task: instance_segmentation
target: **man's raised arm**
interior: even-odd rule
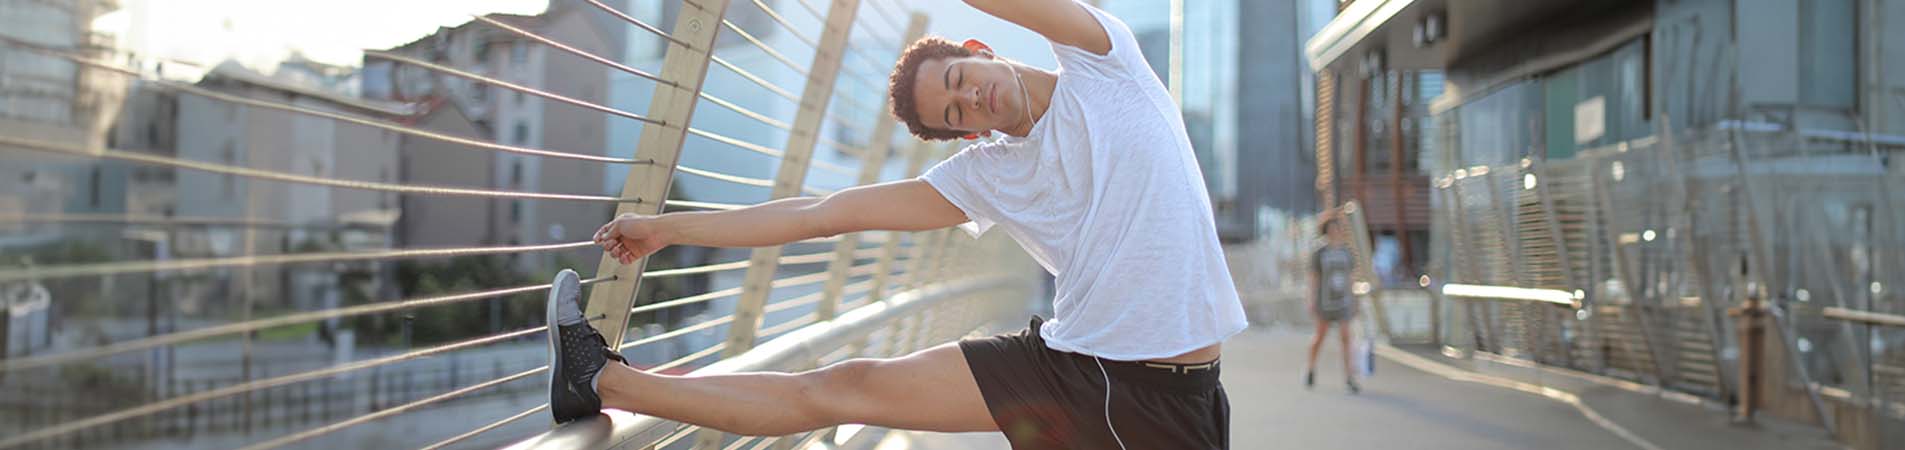
[[[725,247],[755,247],[777,245],[807,239],[865,230],[917,231],[948,227],[966,222],[968,217],[926,182],[915,179],[848,188],[824,197],[802,197],[788,198],[728,211],[671,213],[655,216],[623,214],[599,229],[594,240],[623,263],[627,264],[669,245],[687,245]]]
[[[1091,14],[1072,0],[964,0],[967,4],[988,14],[1024,27],[1041,35],[1054,42],[1086,50],[1099,55],[1108,54],[1112,46],[1105,30]]]

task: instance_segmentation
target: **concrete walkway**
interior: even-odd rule
[[[1636,440],[1627,439],[1591,421],[1572,405],[1527,392],[1448,378],[1449,373],[1473,370],[1423,356],[1437,373],[1427,372],[1386,359],[1378,359],[1376,376],[1365,381],[1361,395],[1348,394],[1342,384],[1341,355],[1333,343],[1325,346],[1314,390],[1301,386],[1303,360],[1309,336],[1296,330],[1252,329],[1227,342],[1224,371],[1225,386],[1233,404],[1232,435],[1234,449],[1357,449],[1380,448],[1440,449],[1629,449],[1652,445],[1664,449],[1737,448],[1834,448],[1822,433],[1807,427],[1777,425],[1748,428],[1726,426],[1723,414],[1706,408],[1613,389],[1582,387],[1581,399],[1619,428],[1629,431]],[[923,450],[1006,449],[1003,439],[993,434],[892,433],[887,439],[907,441],[908,446],[882,446],[882,450],[904,448]]]

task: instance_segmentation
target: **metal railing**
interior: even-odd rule
[[[1905,208],[1891,193],[1905,181],[1882,162],[1905,152],[1891,137],[1795,130],[1775,125],[1727,122],[1711,127],[1650,137],[1583,151],[1572,159],[1463,167],[1434,178],[1434,279],[1443,298],[1518,300],[1509,302],[1445,302],[1437,314],[1446,317],[1437,338],[1446,345],[1639,381],[1725,403],[1740,399],[1740,326],[1730,314],[1750,295],[1770,300],[1767,345],[1785,357],[1769,359],[1784,366],[1759,368],[1763,381],[1785,393],[1757,400],[1792,417],[1818,417],[1831,429],[1836,409],[1821,397],[1822,390],[1860,398],[1879,398],[1888,361],[1897,364],[1902,335],[1877,333],[1854,324],[1891,319],[1903,311],[1888,289],[1903,281],[1899,268],[1905,225],[1896,212]]]
[[[762,201],[880,182],[886,172],[909,178],[950,149],[913,141],[898,146],[894,119],[854,93],[883,88],[883,73],[905,43],[922,35],[926,18],[888,0],[766,1],[684,0],[672,24],[653,24],[593,0],[578,13],[604,15],[650,36],[666,49],[652,65],[630,63],[516,22],[480,15],[470,24],[575,59],[580,67],[647,80],[654,88],[645,111],[515,80],[452,61],[429,58],[401,49],[365,52],[365,58],[539,100],[545,107],[585,111],[641,130],[633,154],[604,154],[596,149],[540,148],[519,141],[508,144],[426,125],[403,115],[341,111],[204,84],[157,79],[149,71],[71,51],[6,39],[4,45],[65,59],[143,89],[222,105],[247,114],[276,114],[369,129],[467,152],[469,158],[517,157],[624,168],[629,172],[618,193],[587,194],[415,183],[296,172],[235,159],[204,162],[177,150],[90,145],[21,135],[0,136],[0,155],[32,155],[83,164],[117,164],[174,171],[180,176],[246,180],[241,218],[27,211],[0,215],[0,226],[160,227],[163,237],[215,230],[238,239],[236,248],[47,263],[0,261],[0,293],[45,292],[64,298],[78,286],[134,280],[213,299],[236,310],[180,325],[156,311],[175,310],[185,294],[148,293],[148,332],[86,344],[0,350],[0,388],[43,382],[101,390],[100,402],[47,413],[8,409],[34,420],[0,420],[0,448],[88,447],[170,439],[201,445],[264,449],[304,444],[328,447],[467,447],[507,443],[543,429],[541,325],[506,318],[487,335],[414,343],[409,323],[420,314],[478,305],[529,307],[550,284],[535,282],[405,295],[402,288],[374,289],[356,304],[269,310],[255,300],[272,294],[259,278],[297,279],[298,270],[384,281],[393,264],[470,257],[522,258],[595,252],[587,241],[435,248],[393,248],[390,225],[309,224],[273,215],[252,187],[272,184],[388,195],[418,205],[443,199],[604,205],[619,213],[657,214],[670,209],[730,209],[745,206],[729,198],[671,197],[674,175],[767,191]],[[645,370],[702,373],[754,370],[801,370],[851,357],[896,355],[979,330],[1024,311],[1035,267],[1005,241],[954,238],[947,229],[913,233],[858,233],[753,250],[745,259],[666,266],[647,259],[626,266],[603,254],[588,278],[587,316]],[[521,445],[797,448],[833,435],[829,429],[787,437],[739,437],[612,411],[607,420],[570,424]],[[403,321],[402,346],[370,345],[362,357],[333,352],[318,358],[285,356],[283,369],[266,376],[261,362],[282,347],[261,336],[289,330],[343,330],[343,323],[379,323]],[[198,381],[166,378],[145,383],[186,388],[144,389],[135,380],[58,384],[60,379],[94,372],[154,375],[183,364],[240,366],[238,377]],[[269,253],[266,232],[284,236],[367,231],[387,244]],[[684,147],[704,151],[740,151],[779,160],[772,177],[731,172],[732,168],[681,164]],[[502,363],[471,370],[430,368],[427,382],[411,383],[422,360],[456,361],[465,355]],[[711,63],[750,84],[745,92],[714,92],[705,88]],[[755,8],[774,29],[746,29],[725,14],[733,7]],[[173,363],[175,351],[196,346],[225,349],[220,357]],[[744,125],[696,119],[702,102],[736,114]],[[816,159],[815,148],[825,146],[853,158],[851,164]],[[809,171],[851,178],[847,182],[810,183]],[[661,285],[695,279],[705,288],[684,291]],[[745,45],[717,46],[717,33],[738,35]],[[763,136],[786,138],[778,147],[757,142]],[[804,80],[798,89],[775,82],[791,78]],[[607,427],[599,440],[576,440]],[[420,432],[392,433],[398,423]],[[781,9],[797,3],[805,16]]]
[[[691,372],[700,375],[764,371],[789,371],[813,368],[852,357],[901,355],[938,342],[959,337],[996,320],[1000,314],[1020,313],[1022,306],[1000,301],[973,301],[991,291],[1024,292],[1035,289],[1030,278],[998,274],[924,286],[851,310],[832,320],[806,326],[732,358],[726,359]],[[628,446],[666,448],[692,434],[702,433],[702,445],[720,445],[726,448],[751,444],[763,446],[796,442],[808,443],[830,436],[832,430],[816,430],[792,436],[725,438],[714,432],[712,440],[703,428],[609,409],[604,415],[560,426],[554,431],[509,446],[513,449],[548,448],[619,448]]]
[[[1827,307],[1820,310],[1821,318],[1851,326],[1843,331],[1849,335],[1864,338],[1854,344],[1864,364],[1854,376],[1860,380],[1845,385],[1865,387],[1863,394],[1841,386],[1826,385],[1813,387],[1839,403],[1849,405],[1854,410],[1871,412],[1867,425],[1841,435],[1851,435],[1851,440],[1881,448],[1892,448],[1905,441],[1905,430],[1900,429],[1905,423],[1905,353],[1897,349],[1895,345],[1905,340],[1905,314],[1886,313],[1838,307]]]

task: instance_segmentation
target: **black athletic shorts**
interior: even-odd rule
[[[1168,449],[1228,449],[1229,404],[1219,379],[1218,363],[1182,365],[1102,360],[1091,356],[1048,349],[1038,333],[1043,321],[1035,316],[1027,329],[1016,333],[964,340],[959,344],[992,416],[1015,450]]]

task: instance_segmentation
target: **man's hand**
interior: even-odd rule
[[[615,257],[621,264],[628,265],[671,244],[664,238],[655,216],[649,216],[627,213],[618,216],[600,228],[594,237],[594,241],[603,247],[606,252]]]

